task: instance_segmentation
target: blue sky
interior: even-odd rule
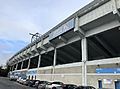
[[[41,34],[43,34],[52,28],[59,23],[72,14],[93,0],[0,0],[0,65],[3,64],[5,64],[8,59],[17,52],[29,43],[30,43],[30,38],[32,37],[28,34],[30,33],[34,33],[38,32]]]

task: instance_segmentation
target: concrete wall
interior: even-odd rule
[[[71,67],[59,68],[55,68],[55,74],[59,74],[70,73],[82,73],[82,67],[80,66],[76,67]]]
[[[52,81],[52,75],[50,74],[46,75],[48,74],[45,75],[37,74],[36,77],[37,80],[39,80],[43,81],[41,80],[46,81]]]
[[[112,80],[112,84],[104,84],[103,82],[103,87],[106,88],[110,88],[115,89],[114,80],[116,80],[120,78],[120,75],[118,74],[119,75],[115,74],[96,74],[96,68],[119,68],[120,66],[120,64],[105,64],[103,65],[93,65],[87,66],[87,84],[89,85],[96,86],[94,87],[98,88],[98,80],[101,79],[101,80],[106,79],[111,79]]]
[[[82,79],[81,74],[75,75],[76,74],[71,75],[73,74],[69,75],[71,74],[66,75],[68,74],[62,74],[60,75],[55,75],[54,78],[55,81],[60,81],[65,83],[68,84],[68,83],[73,84],[81,85],[82,84],[82,80],[80,79]]]
[[[61,67],[57,68],[56,66],[55,70],[55,74],[52,75],[51,72],[52,74],[52,68],[48,69],[39,69],[38,72],[37,79],[51,81],[60,81],[66,83],[81,85],[82,85],[82,67],[80,66],[72,66],[74,67],[70,66],[72,67]],[[120,64],[117,64],[113,63],[115,64],[111,64],[97,65],[88,65],[87,68],[87,84],[95,87],[98,88],[98,80],[101,79],[101,80],[106,79],[110,79],[112,80],[112,84],[104,84],[104,81],[103,83],[103,87],[106,88],[110,88],[114,89],[115,85],[114,87],[114,80],[119,79],[120,77],[120,75],[118,74],[96,74],[96,68],[115,68],[120,67]]]
[[[37,75],[36,74],[36,79],[40,80],[44,80],[51,81],[52,79],[52,74],[51,76],[52,72],[52,68],[42,68],[44,69],[39,69]]]
[[[117,64],[113,63],[115,64],[110,64],[98,65],[93,65],[87,66],[87,73],[96,73],[96,68],[116,68],[120,67],[120,64]]]
[[[114,80],[118,79],[119,77],[120,79],[120,75],[109,75],[105,74],[107,75],[88,75],[87,78],[87,84],[90,85],[94,86],[94,87],[98,88],[98,80],[101,79],[101,80],[106,79],[111,79],[112,80],[112,84],[104,84],[104,82],[102,83],[104,88],[108,88],[112,89],[110,88],[115,89]]]

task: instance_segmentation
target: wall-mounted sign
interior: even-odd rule
[[[120,68],[96,68],[96,73],[112,73],[117,74],[115,73],[120,73]]]
[[[49,40],[51,40],[57,37],[70,30],[75,27],[75,23],[74,19],[71,19],[71,20],[67,22],[54,31],[53,32],[49,34]]]

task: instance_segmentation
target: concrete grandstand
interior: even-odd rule
[[[98,85],[98,81],[101,79],[103,82],[103,86],[107,88],[114,88],[114,80],[119,79],[120,77],[120,11],[120,0],[94,0],[94,1],[90,3],[86,6],[76,12],[72,15],[44,34],[38,39],[25,47],[10,58],[8,62],[9,66],[11,66],[11,71],[25,72],[29,78],[40,79],[38,80],[57,81],[61,81],[65,83],[73,83],[79,85],[91,85],[96,87],[97,89]],[[110,84],[107,84],[104,80],[110,80],[113,82],[107,82]]]

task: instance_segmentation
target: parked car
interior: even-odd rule
[[[100,89],[114,89],[112,88],[97,88]]]
[[[19,75],[17,72],[9,72],[8,76],[11,81],[13,80],[16,81],[18,79]]]
[[[47,84],[45,88],[46,89],[63,89],[64,83],[60,82],[52,82],[48,84]]]
[[[79,86],[74,89],[97,89],[95,87],[91,86]]]
[[[74,89],[78,86],[77,85],[73,84],[64,84],[63,89]]]
[[[36,81],[40,81],[38,80],[29,80],[28,82],[28,86],[33,87],[34,86]]]
[[[21,77],[20,77],[16,80],[19,84],[19,82],[21,79]]]
[[[46,81],[42,81],[38,80],[40,81],[36,81],[34,87],[37,89],[45,89],[46,85],[50,83],[51,82]]]
[[[28,84],[30,80],[28,79],[27,79],[24,81],[23,82],[24,85],[28,85]]]
[[[28,79],[25,77],[20,77],[17,79],[17,83],[18,81],[21,85],[22,84]]]

